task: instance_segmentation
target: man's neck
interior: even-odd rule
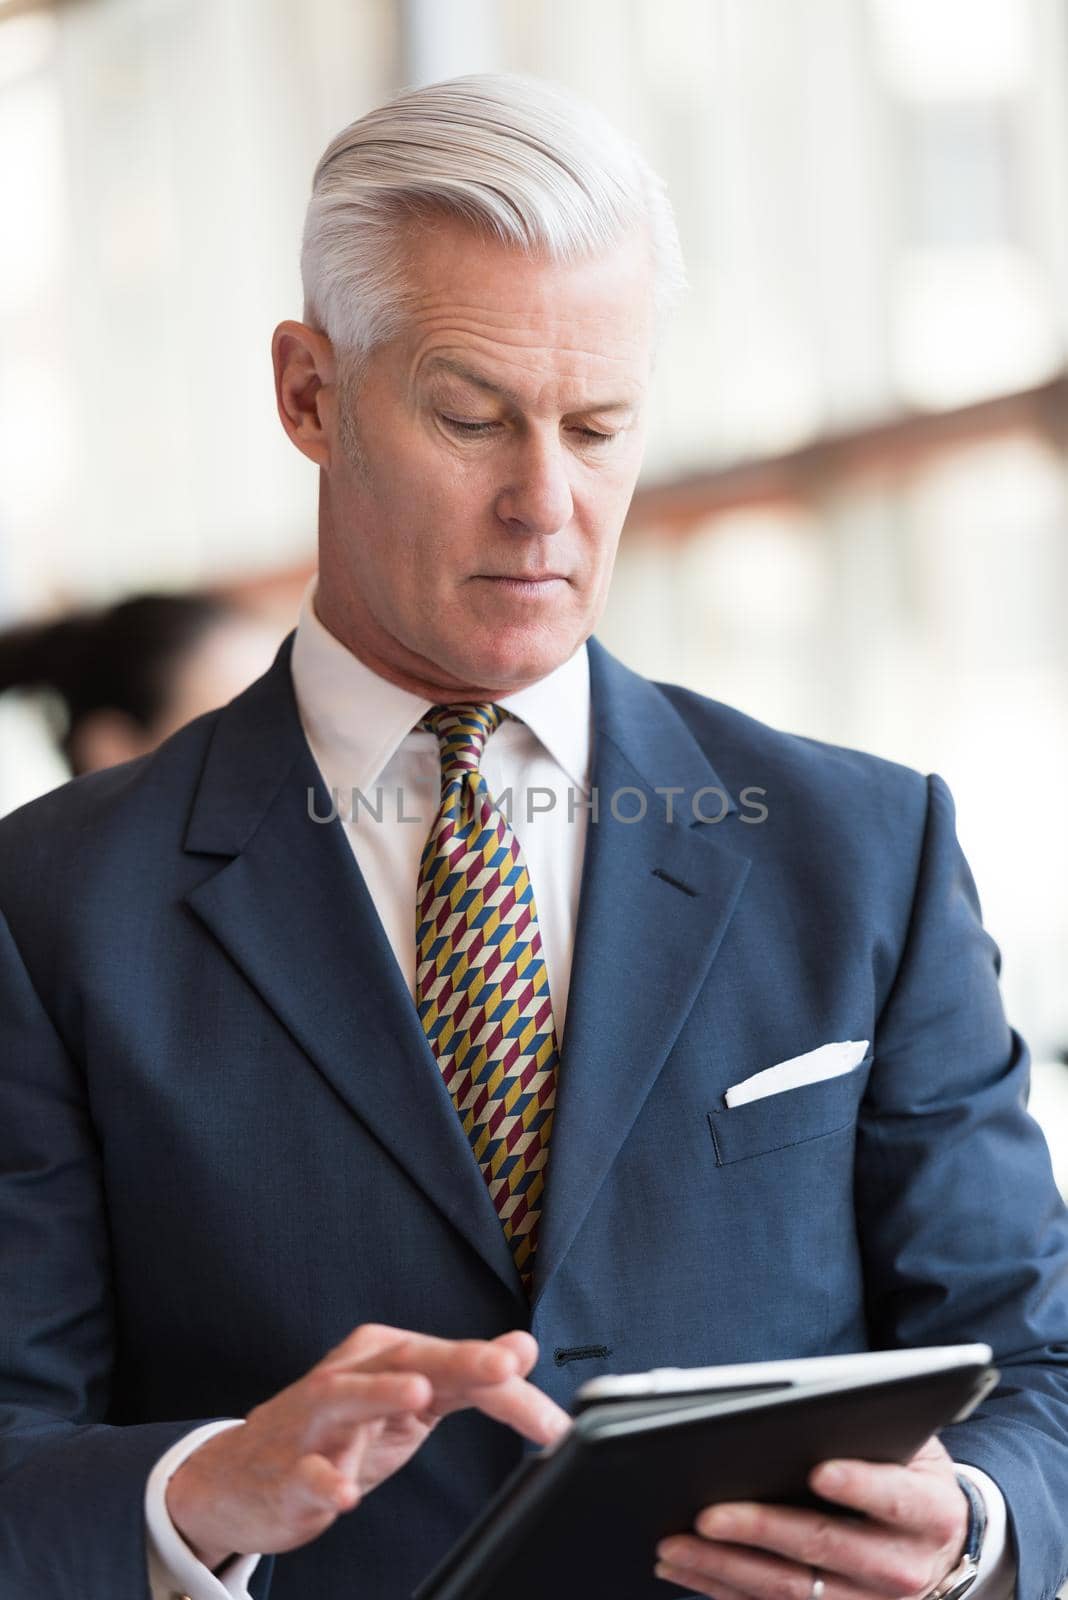
[[[368,669],[386,681],[434,704],[447,704],[459,702],[497,702],[517,693],[537,681],[514,683],[506,687],[495,687],[473,684],[442,675],[432,663],[401,646],[396,647],[408,659],[398,664],[380,651],[368,647],[365,641],[358,638],[342,612],[330,605],[317,584],[313,599],[313,610],[321,625]]]

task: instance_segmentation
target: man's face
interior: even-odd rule
[[[324,472],[318,608],[323,620],[354,651],[385,676],[436,695],[512,691],[539,679],[567,659],[592,631],[603,609],[618,539],[640,466],[652,345],[651,272],[647,242],[640,234],[603,257],[567,266],[538,261],[480,237],[450,218],[414,235],[408,263],[413,305],[402,334],[371,352],[354,395],[328,386],[321,407],[331,452]]]

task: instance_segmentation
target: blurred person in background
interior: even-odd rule
[[[0,633],[0,694],[10,691],[44,692],[43,710],[57,746],[75,777],[147,754],[194,717],[228,702],[265,670],[278,644],[277,635],[269,626],[231,601],[205,593],[135,595],[104,609],[18,625]]]
[[[13,1595],[145,1594],[147,1558],[155,1597],[392,1600],[409,1592],[520,1459],[519,1416],[499,1403],[472,1406],[432,1435],[419,1414],[371,1475],[346,1388],[384,1327],[418,1374],[418,1338],[510,1340],[510,1383],[557,1403],[527,1423],[547,1438],[582,1380],[597,1373],[914,1345],[989,1342],[1005,1382],[906,1465],[822,1464],[811,1477],[825,1508],[717,1507],[658,1548],[618,1600],[652,1600],[662,1577],[724,1599],[1049,1596],[1065,1572],[1068,1487],[1068,1231],[1041,1134],[1022,1106],[1029,1058],[1001,1009],[997,969],[942,779],[774,730],[703,696],[634,675],[593,639],[642,458],[651,365],[682,268],[669,203],[643,158],[585,106],[534,79],[462,78],[405,93],[342,131],[319,162],[305,231],[305,320],[281,323],[274,340],[277,405],[288,438],[320,470],[319,572],[270,670],[245,693],[123,769],[55,791],[0,824],[0,1274],[0,1588]],[[598,1550],[581,1550],[567,1595],[598,1596]],[[379,814],[341,816],[330,795],[389,793]],[[513,822],[489,798],[516,794]]]

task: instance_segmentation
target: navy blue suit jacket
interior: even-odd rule
[[[299,724],[289,672],[290,638],[267,674],[224,709],[193,721],[150,756],[62,787],[0,823],[0,1595],[139,1600],[146,1594],[141,1495],[151,1463],[195,1422],[244,1412],[303,1373],[359,1322],[375,1320],[460,1338],[529,1325],[541,1343],[536,1381],[565,1405],[581,1380],[606,1372],[945,1342],[989,1340],[1006,1375],[1001,1390],[944,1440],[1001,1484],[1011,1513],[1024,1600],[1051,1597],[1068,1564],[1068,1233],[1041,1136],[1024,1111],[1027,1057],[1000,1010],[996,947],[983,931],[945,785],[884,761],[776,732],[718,703],[637,677],[590,644],[598,821],[590,824],[533,1305],[528,1307],[493,1208],[340,825],[318,825],[329,803]],[[262,1566],[253,1586],[272,1600],[400,1600],[430,1567],[522,1454],[522,1443],[496,1423],[469,1414],[447,1420],[407,1468],[314,1544]],[[758,1070],[832,1040],[872,1039],[871,1059],[856,1072],[726,1111],[724,1089]],[[738,798],[747,786],[765,789],[766,820]],[[667,1592],[648,1575],[635,1573],[634,1598]]]

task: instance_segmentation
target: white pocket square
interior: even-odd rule
[[[845,1074],[852,1070],[864,1060],[869,1048],[869,1041],[842,1041],[826,1044],[804,1054],[769,1067],[727,1089],[724,1097],[727,1108],[734,1108],[762,1098]]]

